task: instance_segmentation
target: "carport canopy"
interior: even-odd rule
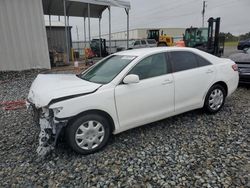
[[[90,5],[91,12],[90,13],[90,17],[93,18],[100,18],[104,10],[109,7],[112,6],[128,9],[130,9],[130,2],[125,0],[65,0],[66,2],[66,15],[68,16],[81,17],[88,17],[88,5]],[[44,13],[45,15],[49,15],[64,16],[64,0],[42,0]]]
[[[131,9],[130,2],[127,0],[42,0],[44,14],[49,15],[50,23],[51,26],[51,20],[50,16],[52,15],[57,16],[64,16],[65,24],[66,53],[67,53],[67,62],[69,62],[69,52],[68,33],[67,28],[69,25],[69,18],[70,16],[77,17],[83,17],[84,19],[84,33],[85,43],[86,41],[86,31],[85,20],[86,16],[88,19],[89,39],[89,43],[91,39],[90,30],[90,18],[99,18],[99,27],[100,49],[100,56],[102,55],[101,52],[101,21],[102,13],[107,7],[109,11],[109,51],[111,54],[111,11],[110,7],[113,6],[123,8],[125,9],[127,16],[127,49],[129,45],[129,13],[130,7]],[[65,18],[67,17],[68,19]]]

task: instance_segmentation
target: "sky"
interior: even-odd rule
[[[131,4],[130,17],[130,29],[143,28],[187,28],[191,26],[202,27],[202,10],[203,0],[134,0],[130,0]],[[209,17],[221,17],[221,32],[229,32],[235,35],[238,35],[250,32],[250,18],[249,14],[250,10],[250,0],[206,0],[205,22],[205,26],[207,26],[207,21]],[[111,7],[111,20],[112,32],[125,31],[127,23],[126,20],[126,14],[124,9],[115,7]],[[84,40],[83,18],[71,17],[69,22],[72,27],[72,37],[73,41],[77,41],[76,26],[78,26],[79,40]],[[105,10],[102,15],[101,27],[102,29],[102,34],[108,34],[108,10]],[[98,19],[93,18],[91,21],[91,36],[98,36]],[[57,20],[57,17],[53,17],[52,20]],[[87,21],[85,26],[88,26]],[[48,20],[48,17],[44,18]]]

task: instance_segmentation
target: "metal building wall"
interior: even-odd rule
[[[42,5],[42,0],[0,0],[0,70],[23,70],[35,68],[50,68],[48,48],[44,20]]]

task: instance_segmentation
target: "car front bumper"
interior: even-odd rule
[[[62,128],[66,126],[68,121],[67,120],[63,120],[59,121],[54,117],[54,113],[52,109],[44,108],[38,108],[33,104],[31,102],[27,101],[27,109],[31,111],[35,125],[40,127],[39,140],[39,144],[37,150],[38,155],[43,157],[46,155],[55,148],[58,138],[62,129]]]

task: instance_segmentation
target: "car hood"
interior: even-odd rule
[[[244,53],[235,53],[237,54],[233,54],[229,56],[230,59],[236,62],[250,62],[250,54]]]
[[[50,103],[51,100],[73,95],[86,94],[92,92],[93,92],[101,86],[101,84],[94,83],[83,80],[75,75],[73,74],[39,74],[33,82],[30,89],[28,97],[28,101],[32,103],[38,108],[46,106]]]

